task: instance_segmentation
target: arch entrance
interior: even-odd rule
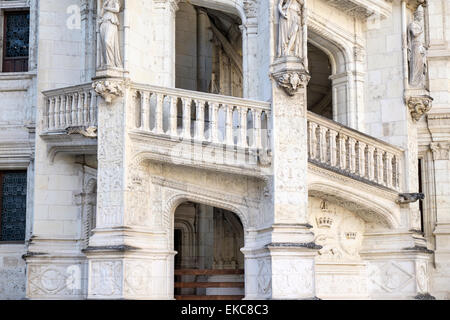
[[[176,207],[174,219],[173,241],[176,254],[174,260],[174,295],[177,300],[193,299],[198,300],[242,299],[244,295],[244,256],[240,250],[244,245],[244,231],[243,226],[238,216],[231,211],[193,202],[185,202]]]

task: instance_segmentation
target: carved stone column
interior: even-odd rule
[[[308,197],[307,178],[308,152],[307,147],[307,107],[306,88],[310,77],[307,69],[306,30],[306,17],[304,1],[292,1],[293,5],[286,9],[283,1],[275,1],[274,5],[275,21],[279,21],[278,30],[278,49],[271,68],[271,75],[273,80],[272,93],[273,139],[273,221],[271,237],[272,242],[266,246],[270,253],[271,283],[271,299],[309,299],[315,297],[314,276],[314,258],[320,246],[316,246],[313,242],[313,234],[308,223],[307,208]],[[292,43],[293,36],[301,39],[302,43]],[[297,34],[284,34],[291,30],[297,30]]]
[[[450,191],[448,187],[450,183],[450,141],[433,142],[430,146],[433,156],[435,176],[435,200],[436,226],[433,233],[436,241],[435,257],[436,267],[438,272],[434,280],[435,284],[434,290],[442,292],[449,288],[450,280],[450,195]]]

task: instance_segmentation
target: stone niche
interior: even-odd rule
[[[313,230],[315,237],[315,243],[322,246],[316,258],[316,296],[323,299],[349,299],[368,298],[366,268],[366,264],[361,258],[359,253],[363,243],[364,234],[366,226],[364,220],[354,213],[344,208],[324,200],[314,197],[309,197],[309,223],[313,226]]]

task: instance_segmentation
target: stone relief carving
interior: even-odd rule
[[[416,263],[416,273],[417,291],[420,293],[428,293],[428,277],[427,266],[426,262],[422,261],[420,261]]]
[[[122,287],[121,283],[122,279],[122,261],[91,261],[91,282],[90,293],[94,295],[112,296],[120,294]]]
[[[420,7],[415,11],[414,16],[414,20],[409,24],[407,29],[408,49],[409,73],[409,82],[412,87],[417,88],[423,88],[425,85],[425,78],[427,70],[427,51],[424,45],[423,34],[424,36],[423,17],[424,15],[422,6],[418,6]]]
[[[311,263],[285,259],[281,261],[279,260],[272,267],[272,272],[274,280],[273,285],[274,286],[273,290],[289,298],[306,294],[311,294],[313,291],[314,272],[312,263]]]
[[[322,246],[318,253],[317,260],[330,262],[331,261],[355,261],[360,260],[359,251],[362,245],[364,230],[365,232],[365,223],[361,218],[324,200],[321,201],[319,209],[316,208],[317,200],[313,202],[312,209],[310,213],[310,222],[313,226],[313,231],[315,235],[315,243]]]
[[[369,278],[372,285],[372,290],[374,291],[386,293],[399,292],[409,284],[413,280],[413,275],[407,270],[405,268],[394,262],[390,261],[382,264],[373,264],[369,266]]]
[[[261,295],[270,295],[271,293],[271,289],[272,283],[270,265],[270,259],[260,259],[262,260],[258,260],[258,293]]]
[[[102,15],[99,19],[100,39],[100,68],[122,68],[122,62],[120,53],[119,36],[119,26],[120,24],[118,14],[120,11],[120,5],[118,0],[105,0],[103,4],[103,11]]]
[[[148,296],[151,292],[151,284],[152,286],[151,278],[151,274],[152,266],[151,262],[131,261],[126,261],[125,264],[125,289],[124,287],[125,294],[135,295],[139,296],[140,295]]]
[[[28,292],[29,296],[67,295],[75,295],[80,294],[81,286],[81,268],[77,265],[64,266],[60,267],[40,265],[29,265],[28,270]]]
[[[303,24],[304,0],[279,0],[278,6],[279,16],[280,17],[279,24],[278,54],[278,57],[285,57],[292,56],[302,58],[303,56],[303,38],[302,40]]]
[[[98,80],[100,81],[95,81],[92,85],[92,86],[96,93],[103,97],[103,98],[107,103],[111,103],[115,97],[122,97],[124,93],[124,84],[122,81],[106,80]]]
[[[420,96],[408,97],[406,100],[408,108],[414,121],[419,121],[423,115],[430,111],[432,107],[432,103],[433,99],[429,96],[423,95],[425,96]]]

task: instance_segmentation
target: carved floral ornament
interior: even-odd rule
[[[422,116],[431,110],[433,98],[427,95],[424,95],[420,96],[416,96],[408,97],[406,98],[406,102],[412,118],[416,122],[420,120]]]
[[[95,81],[92,85],[92,86],[96,93],[100,95],[108,104],[112,102],[115,98],[123,96],[125,87],[126,85],[125,81],[111,80],[98,80],[100,81]]]
[[[276,80],[277,84],[285,90],[287,94],[291,96],[295,95],[295,94],[299,88],[305,88],[310,79],[310,77],[306,72],[302,71],[288,71],[286,72],[282,72],[273,74],[272,76]]]

